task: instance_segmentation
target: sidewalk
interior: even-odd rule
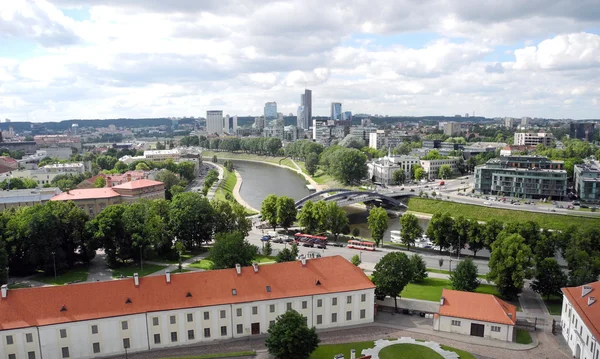
[[[372,263],[362,262],[359,267],[366,273],[371,275],[373,271],[374,273],[376,263]],[[429,278],[447,279],[447,280],[451,279],[449,274],[441,273],[429,272],[427,272]],[[484,284],[495,285],[494,283],[482,278],[479,278],[481,284]]]
[[[152,264],[157,265],[166,265],[166,267],[159,271],[149,274],[149,276],[161,275],[165,274],[167,270],[172,273],[180,268],[179,267],[178,263],[170,264],[162,262],[148,261],[144,261],[144,263]],[[205,271],[202,269],[191,267],[189,265],[195,262],[205,258],[208,256],[208,252],[203,253],[188,259],[182,262],[182,269],[190,271]]]
[[[220,184],[224,177],[224,172],[223,168],[219,165],[211,162],[202,162],[214,167],[218,170],[218,179],[209,190],[207,194],[207,199],[212,200],[215,196],[216,192],[219,187]]]

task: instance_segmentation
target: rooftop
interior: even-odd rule
[[[30,202],[45,201],[49,200],[53,197],[61,193],[60,188],[44,188],[40,189],[32,189],[8,190],[0,190],[0,203],[4,203],[6,204],[11,203]]]
[[[75,189],[64,192],[55,196],[50,199],[53,201],[62,201],[77,200],[94,199],[109,198],[118,197],[121,195],[115,191],[111,188],[90,188],[86,189]]]
[[[128,182],[123,183],[119,185],[114,186],[111,188],[120,189],[135,189],[154,186],[159,185],[163,185],[163,182],[156,181],[145,179],[138,179],[140,180],[136,180]]]
[[[7,298],[0,300],[0,330],[55,324],[150,312],[277,299],[368,289],[375,287],[362,270],[340,256],[333,256],[307,260],[305,267],[298,261],[260,266],[257,273],[250,267],[243,267],[239,275],[232,269],[172,274],[170,283],[166,282],[165,275],[152,276],[139,278],[139,286],[135,286],[132,278],[100,282],[94,282],[51,287],[43,287],[8,290]],[[237,290],[234,296],[232,289]]]
[[[594,337],[598,340],[600,339],[600,303],[597,303],[600,299],[600,280],[583,286],[562,288],[563,294],[572,305],[575,310],[583,321]]]
[[[181,152],[177,149],[172,149],[168,150],[148,150],[144,151],[144,156],[153,155],[159,155],[174,154],[178,154]]]
[[[493,323],[497,323],[511,325],[515,325],[516,321],[516,306],[507,303],[493,295],[444,289],[442,292],[443,303],[440,307],[439,315],[483,321]]]

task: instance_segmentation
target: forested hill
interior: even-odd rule
[[[13,127],[15,132],[30,131],[37,129],[40,130],[44,129],[50,131],[60,132],[71,128],[72,124],[77,124],[81,127],[91,127],[98,128],[107,127],[110,125],[114,125],[117,127],[124,127],[129,128],[138,127],[171,126],[171,120],[167,118],[148,118],[146,119],[105,119],[83,120],[73,119],[75,120],[67,120],[59,122],[45,122],[41,123],[33,122],[20,122],[0,123],[0,130],[8,130],[9,127]],[[188,124],[196,122],[191,118],[184,118],[179,120],[179,124]]]

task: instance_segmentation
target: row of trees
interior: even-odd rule
[[[282,141],[278,138],[265,138],[261,137],[255,138],[220,138],[208,139],[201,135],[199,142],[200,146],[211,150],[220,151],[236,152],[239,151],[260,155],[267,155],[274,156],[282,154]]]
[[[327,173],[340,182],[344,184],[357,184],[363,179],[367,177],[367,156],[358,149],[351,148],[347,148],[340,146],[330,146],[322,152],[319,164],[322,165]]]
[[[345,212],[336,202],[326,202],[321,200],[315,203],[311,201],[306,202],[298,215],[298,221],[301,226],[304,227],[304,231],[309,234],[328,231],[333,234],[335,241],[337,241],[340,234],[345,234],[349,233],[349,222]]]

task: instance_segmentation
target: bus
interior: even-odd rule
[[[325,247],[327,244],[327,237],[323,236],[319,236],[300,233],[296,233],[295,236],[295,243],[300,245],[300,244],[312,247],[316,246],[320,248],[321,247]]]
[[[351,248],[363,250],[375,251],[376,245],[374,242],[363,241],[357,240],[349,240],[347,246],[347,248]]]

